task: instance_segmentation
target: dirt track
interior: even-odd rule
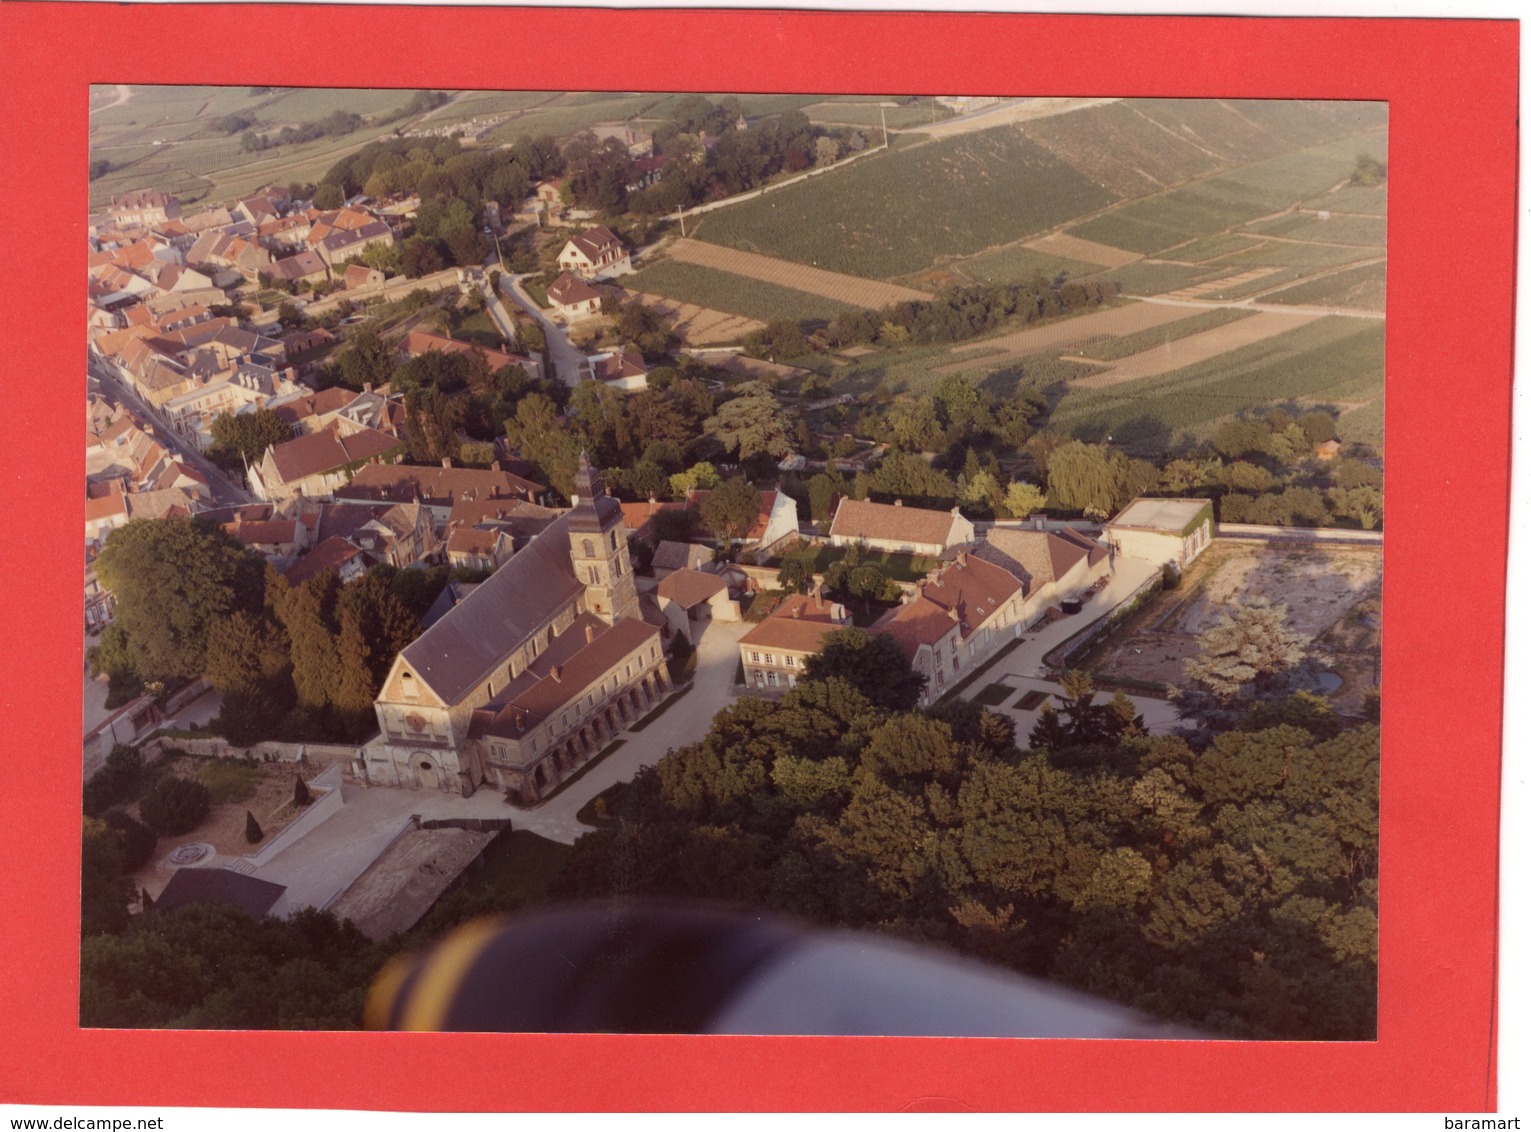
[[[931,297],[928,293],[853,276],[841,274],[766,256],[688,239],[679,239],[669,246],[669,255],[676,260],[751,278],[872,310],[900,301],[924,301]]]
[[[1198,363],[1312,322],[1322,316],[1315,313],[1293,313],[1262,312],[1239,321],[1166,343],[1161,346],[1128,357],[1100,372],[1077,379],[1069,384],[1082,388],[1098,388],[1158,375]]]

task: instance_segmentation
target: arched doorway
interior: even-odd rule
[[[420,786],[424,789],[440,789],[440,782],[438,771],[434,764],[428,759],[421,758],[417,762],[415,767]]]

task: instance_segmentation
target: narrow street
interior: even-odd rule
[[[586,356],[570,343],[563,328],[546,315],[519,283],[523,276],[501,275],[501,287],[517,305],[534,319],[543,330],[556,376],[572,388],[580,384]]]
[[[124,405],[156,425],[155,437],[189,463],[206,478],[216,505],[224,506],[254,502],[254,496],[242,486],[235,483],[220,469],[196,450],[195,446],[166,426],[143,402],[132,389],[103,366],[89,358],[86,364],[90,375],[99,382],[102,395],[114,403]]]

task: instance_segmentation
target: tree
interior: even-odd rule
[[[265,408],[258,408],[252,412],[235,414],[221,413],[213,420],[211,427],[212,445],[208,452],[209,458],[231,470],[258,464],[269,447],[291,440],[293,436],[291,425],[275,412]]]
[[[133,895],[133,884],[124,876],[122,835],[104,822],[86,816],[82,831],[82,935],[118,932],[125,928],[129,919],[127,906]]]
[[[264,834],[252,811],[247,809],[246,815],[245,836],[248,843],[257,844],[264,838]]]
[[[684,499],[690,490],[695,489],[711,490],[717,488],[722,481],[713,464],[704,461],[695,464],[683,471],[672,474],[669,478],[671,492],[676,498]]]
[[[918,703],[927,678],[915,672],[894,639],[884,634],[874,634],[859,628],[847,628],[826,634],[819,652],[805,661],[803,681],[825,681],[839,677],[875,705],[897,711],[910,710]]]
[[[207,787],[198,781],[177,776],[168,776],[158,780],[140,802],[140,814],[148,825],[162,835],[179,835],[191,832],[206,818],[210,810],[210,797]]]
[[[1053,450],[1047,462],[1048,494],[1062,507],[1105,517],[1117,512],[1127,501],[1158,482],[1158,471],[1144,461],[1130,460],[1122,453],[1102,445],[1089,445],[1079,441],[1071,441]]]
[[[727,480],[709,492],[700,507],[702,521],[710,529],[725,539],[734,540],[741,538],[755,522],[759,514],[761,499],[760,493],[746,480],[740,477]]]
[[[335,363],[341,385],[359,391],[367,384],[380,385],[386,383],[392,378],[395,366],[395,349],[381,338],[371,325],[365,323],[349,337],[344,351],[340,353]]]
[[[239,611],[260,609],[263,593],[264,562],[212,523],[184,518],[134,520],[110,533],[95,566],[99,580],[116,595],[116,619],[125,635],[125,646],[136,674],[146,681],[174,681],[199,677],[207,670],[207,636],[214,623]]]
[[[1307,658],[1311,638],[1286,628],[1287,606],[1256,597],[1199,635],[1197,655],[1187,658],[1183,665],[1186,676],[1224,700],[1233,699],[1248,689],[1269,691],[1282,675],[1296,668]]]
[[[788,593],[808,594],[813,586],[813,570],[808,560],[800,557],[787,557],[783,562],[778,574],[777,585]]]
[[[300,808],[309,805],[312,800],[310,791],[301,775],[295,775],[293,805]]]
[[[1042,509],[1046,502],[1046,494],[1035,485],[1022,481],[1014,481],[1007,487],[1004,498],[1004,507],[1013,518],[1023,519]]]
[[[705,422],[706,431],[720,440],[729,449],[745,460],[758,455],[785,456],[791,449],[791,428],[776,399],[761,382],[746,382],[738,387],[738,395],[718,407],[716,414]]]

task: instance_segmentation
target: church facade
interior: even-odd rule
[[[374,704],[381,735],[363,751],[366,779],[372,783],[470,794],[484,785],[501,790],[520,805],[539,802],[671,690],[659,629],[641,618],[620,506],[587,461],[581,461],[574,506],[397,656]]]

